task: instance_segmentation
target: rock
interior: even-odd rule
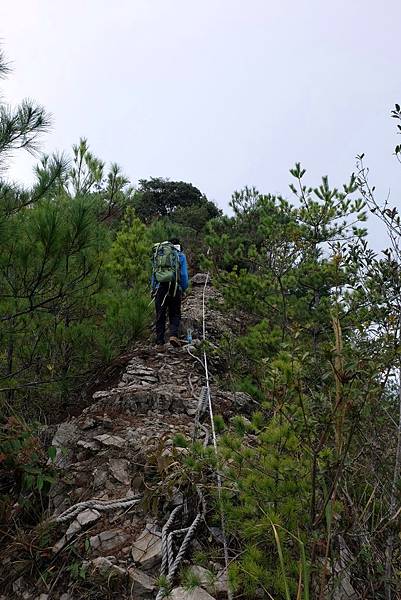
[[[85,449],[89,449],[95,451],[96,451],[100,448],[99,447],[96,443],[96,442],[85,440],[79,440],[76,445]]]
[[[190,571],[194,576],[198,582],[199,586],[209,590],[211,582],[212,582],[214,577],[212,572],[202,567],[197,565],[190,566]]]
[[[169,595],[169,600],[215,600],[209,593],[200,587],[196,587],[190,590],[186,590],[184,587],[179,587],[172,590],[170,597]]]
[[[126,442],[122,437],[107,434],[103,434],[101,435],[96,436],[93,438],[106,446],[110,446],[120,448],[124,447],[126,443]]]
[[[74,537],[74,535],[80,531],[81,530],[81,526],[77,519],[75,519],[70,525],[67,530],[65,534],[65,537],[67,541]]]
[[[154,525],[148,524],[144,530],[134,543],[132,550],[132,557],[134,561],[140,564],[143,569],[150,569],[162,561],[162,550],[161,533],[157,531]]]
[[[141,376],[141,380],[151,384],[158,383],[158,378],[152,375],[147,375],[145,376]]]
[[[228,590],[228,582],[225,570],[220,570],[216,575],[210,571],[198,565],[190,566],[190,572],[194,575],[198,582],[200,587],[206,589],[209,593],[214,595],[218,598],[226,598]]]
[[[138,433],[133,429],[132,428],[128,428],[125,433],[125,436],[127,440],[130,444],[138,443],[139,441],[138,437]]]
[[[206,280],[207,278],[207,274],[205,273],[196,273],[191,279],[191,283],[196,286],[201,285],[205,285]],[[207,285],[211,285],[211,280],[210,275],[207,281]]]
[[[332,593],[333,600],[355,600],[358,596],[351,583],[351,572],[350,574],[351,565],[355,564],[355,556],[352,554],[343,537],[338,535],[339,557],[333,564],[333,572],[337,575],[335,588]]]
[[[91,428],[95,426],[95,421],[93,418],[87,417],[80,425],[81,430],[86,430]]]
[[[128,572],[131,584],[130,588],[131,596],[135,598],[139,598],[143,595],[149,594],[153,592],[155,588],[155,579],[149,576],[145,573],[139,569],[133,567],[128,570]]]
[[[171,503],[173,507],[180,506],[182,506],[184,503],[184,496],[181,492],[176,489],[174,490],[173,491],[173,495],[171,499]]]
[[[93,509],[88,508],[80,513],[78,515],[76,519],[81,526],[84,526],[89,524],[98,520],[101,516],[99,512]]]
[[[256,403],[255,402],[251,396],[245,392],[233,392],[234,402],[238,408],[240,408],[249,407]]]
[[[127,471],[128,466],[129,462],[125,459],[110,459],[109,462],[110,470],[112,475],[116,480],[125,485],[129,485],[130,481],[129,475]]]
[[[104,488],[108,478],[108,475],[106,470],[96,467],[95,468],[93,472],[93,479],[94,487],[97,491],[100,488]]]
[[[130,537],[126,532],[120,529],[111,529],[103,532],[97,535],[93,536],[89,539],[90,545],[93,550],[99,550],[103,552],[110,551],[118,546],[122,546],[126,544]]]
[[[60,600],[71,600],[71,596],[67,593],[63,593],[60,597]]]
[[[75,448],[80,436],[80,431],[74,423],[68,422],[60,424],[52,441],[52,446],[56,447],[57,450],[54,462],[54,466],[64,469],[70,466],[73,462],[72,458],[73,456],[73,452],[70,448]]]
[[[100,556],[88,562],[89,567],[92,571],[98,571],[102,575],[106,577],[112,575],[116,575],[122,577],[126,575],[126,571],[125,569],[113,564],[109,558]]]
[[[227,574],[225,569],[218,572],[212,586],[213,592],[218,598],[221,597],[226,598],[228,593],[228,581]]]
[[[71,523],[66,531],[64,536],[53,546],[53,552],[56,553],[60,551],[65,545],[69,541],[81,530],[82,526],[86,525],[100,518],[100,513],[94,510],[88,509],[81,512]]]
[[[21,594],[23,590],[23,585],[24,579],[22,576],[13,582],[12,587],[13,591],[17,594],[19,593]]]
[[[98,391],[93,394],[92,398],[95,400],[97,400],[109,397],[111,395],[112,391],[113,390],[101,390],[103,391]]]
[[[108,415],[104,415],[101,422],[103,427],[106,429],[112,429],[113,427],[113,421]]]
[[[56,554],[61,551],[67,542],[66,536],[65,535],[61,538],[60,539],[52,548],[52,552],[55,554]]]

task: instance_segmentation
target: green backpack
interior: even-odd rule
[[[154,280],[158,283],[175,283],[176,289],[180,278],[179,269],[180,271],[179,255],[178,250],[169,242],[161,242],[163,243],[154,244],[153,249],[153,274]]]

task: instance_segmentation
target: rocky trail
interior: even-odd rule
[[[79,414],[58,426],[51,443],[57,450],[55,465],[58,476],[50,491],[49,516],[53,524],[50,568],[53,574],[59,569],[57,578],[47,585],[45,580],[33,591],[23,574],[8,585],[8,592],[0,598],[75,600],[82,598],[159,598],[160,576],[164,553],[162,529],[174,510],[177,516],[169,530],[187,530],[197,515],[196,534],[188,541],[167,597],[177,600],[208,600],[228,597],[219,529],[208,526],[205,518],[203,498],[185,497],[185,486],[180,485],[179,457],[188,450],[173,441],[177,435],[207,445],[212,443],[204,372],[199,349],[202,343],[202,297],[204,292],[207,305],[211,300],[218,301],[218,294],[211,285],[205,286],[205,275],[199,274],[192,279],[192,291],[183,304],[182,329],[193,329],[193,342],[180,348],[167,347],[162,353],[156,350],[151,340],[137,344],[116,386],[94,392],[93,403]],[[228,417],[243,408],[251,400],[244,394],[224,391],[215,384],[212,377],[211,390],[215,412]],[[239,319],[225,315],[207,306],[207,339],[213,347],[225,331],[235,332],[240,326]],[[202,536],[215,543],[218,560],[203,567],[193,558],[202,551]],[[186,535],[186,531],[172,535],[168,565],[163,565],[166,575]],[[191,590],[180,586],[179,572],[184,566],[189,567],[196,583]]]

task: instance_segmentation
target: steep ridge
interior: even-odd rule
[[[200,351],[202,332],[202,298],[204,293],[207,307],[207,324],[208,344],[214,345],[225,331],[236,332],[240,320],[223,314],[216,309],[220,295],[211,285],[205,286],[205,275],[199,274],[193,278],[193,288],[183,305],[182,329],[192,329],[193,342],[178,349],[169,346],[162,353],[156,349],[151,340],[137,344],[117,386],[94,393],[92,404],[79,415],[59,425],[51,443],[57,450],[55,464],[59,475],[50,492],[50,519],[56,522],[57,541],[53,546],[53,568],[63,569],[58,583],[52,585],[51,594],[43,585],[43,594],[32,593],[25,588],[23,576],[13,583],[13,593],[15,598],[54,598],[62,600],[115,597],[116,592],[120,598],[155,598],[158,591],[158,581],[163,557],[162,528],[175,508],[178,516],[173,529],[187,528],[201,509],[199,498],[186,498],[171,474],[177,467],[177,456],[187,451],[173,442],[177,433],[189,440],[199,439],[204,445],[211,443],[209,414],[207,408],[204,371]],[[212,567],[215,573],[213,583],[203,567],[195,566],[196,576],[205,589],[198,587],[190,592],[178,587],[171,591],[170,598],[227,598],[227,588],[223,572],[223,562],[215,562]],[[251,401],[246,394],[223,391],[212,380],[211,390],[215,411],[229,417]],[[194,537],[182,555],[187,565],[194,549],[200,549],[199,540]],[[203,517],[197,529],[198,538],[206,528]],[[176,556],[182,540],[178,536],[172,550]],[[76,579],[65,576],[71,569],[72,555]],[[213,299],[215,308],[208,306]]]

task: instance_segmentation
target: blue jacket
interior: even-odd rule
[[[184,291],[188,288],[189,280],[187,262],[185,254],[183,252],[179,252],[180,272],[180,282],[179,284],[182,290],[183,291]]]
[[[189,279],[187,263],[186,257],[183,252],[179,252],[178,254],[180,266],[180,278],[179,285],[182,291],[185,291],[188,287],[189,283]],[[157,289],[160,284],[156,282],[152,274],[152,289]]]

